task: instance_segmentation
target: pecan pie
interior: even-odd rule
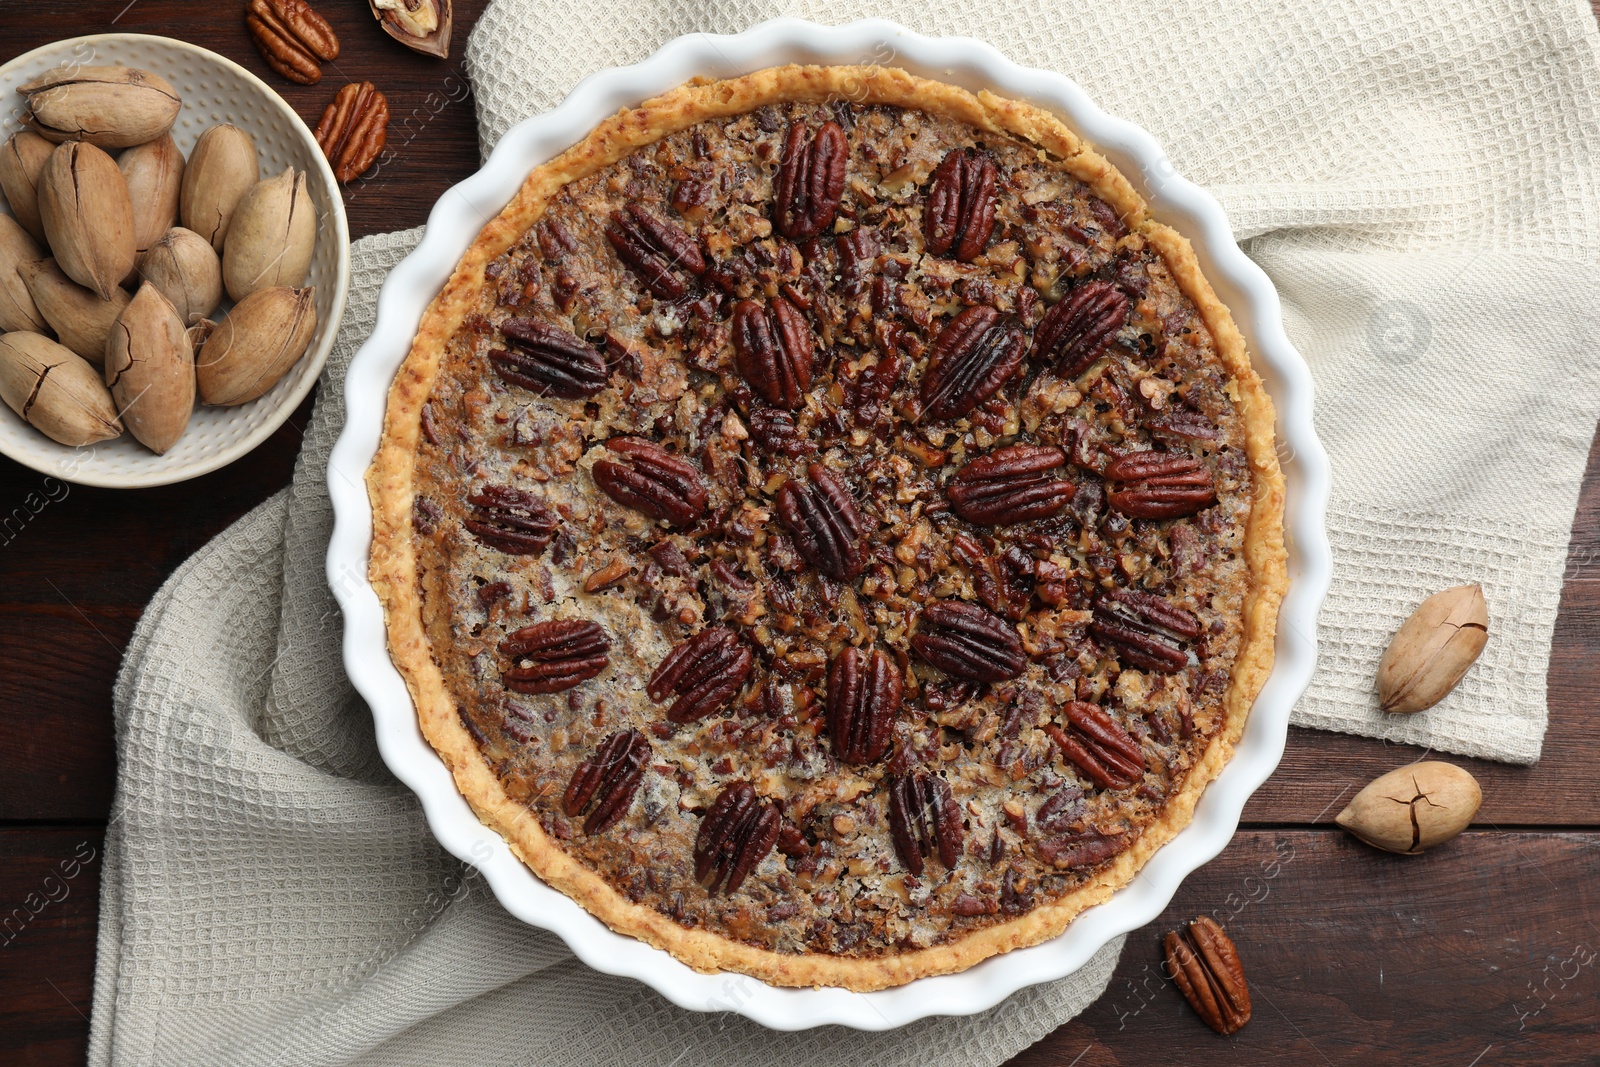
[[[383,443],[369,478],[376,519],[371,577],[385,603],[392,655],[412,690],[422,729],[480,815],[536,873],[610,925],[703,970],[740,971],[779,984],[875,989],[954,970],[1049,937],[1128,880],[1179,829],[1229,756],[1268,669],[1285,572],[1272,410],[1233,323],[1181,236],[1152,219],[1128,181],[1049,113],[883,68],[789,67],[683,88],[620,114],[531,175],[508,207],[484,229],[429,310],[391,392]]]

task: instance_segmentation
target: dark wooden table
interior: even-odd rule
[[[1240,831],[1222,856],[1190,878],[1160,920],[1133,935],[1109,991],[1096,1005],[1019,1057],[1019,1064],[1401,1063],[1415,1066],[1600,1063],[1600,721],[1594,713],[1600,670],[1600,580],[1573,566],[1565,588],[1549,674],[1550,727],[1541,763],[1527,770],[1462,759],[1482,784],[1486,801],[1474,829],[1444,849],[1421,858],[1392,857],[1357,844],[1330,823],[1343,801],[1374,776],[1424,755],[1413,747],[1292,729],[1283,766],[1249,805]],[[177,565],[233,520],[288,481],[310,402],[266,444],[225,470],[183,485],[137,492],[68,487],[0,458],[0,1063],[68,1065],[84,1058],[94,962],[100,848],[115,781],[110,694],[120,656],[146,601]],[[267,69],[244,34],[239,3],[166,0],[14,0],[6,5],[0,61],[65,36],[120,30],[170,35],[206,45],[260,73],[312,124],[335,88],[347,80],[373,79],[391,98],[393,150],[378,179],[349,188],[347,204],[353,236],[416,225],[441,193],[478,166],[474,111],[460,55],[485,0],[456,0],[456,44],[446,62],[414,56],[379,34],[359,0],[319,3],[341,37],[344,53],[315,88],[290,85]],[[1252,984],[1255,1020],[1231,1040],[1217,1037],[1199,1023],[1160,971],[1159,936],[1178,922],[1205,912],[1224,920],[1236,941]],[[1593,457],[1569,552],[1580,561],[1600,552],[1600,476]]]

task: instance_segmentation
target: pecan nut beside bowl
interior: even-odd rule
[[[1243,1027],[1251,1018],[1250,997],[1236,947],[1219,925],[1209,917],[1201,916],[1192,921],[1185,930],[1169,932],[1164,941],[1166,965],[1175,983],[1198,1016],[1219,1034],[1230,1035]]]
[[[339,42],[332,28],[305,0],[251,0],[246,9],[246,25],[256,46],[270,67],[290,80],[302,84],[316,84],[321,78],[320,62],[335,60],[340,54]]]
[[[314,132],[315,139],[332,167],[337,181],[348,183],[363,175],[376,161],[385,146],[389,111],[387,99],[371,82],[350,83],[340,89],[331,103],[326,106]]]

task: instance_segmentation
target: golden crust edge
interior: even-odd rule
[[[505,838],[512,851],[541,878],[615,930],[662,949],[700,972],[736,971],[782,986],[832,986],[865,992],[966,969],[986,958],[1056,937],[1082,911],[1109,898],[1192,818],[1194,804],[1229,759],[1256,695],[1270,672],[1277,608],[1287,584],[1282,541],[1283,480],[1274,452],[1272,407],[1230,314],[1207,282],[1186,239],[1148,218],[1145,204],[1124,176],[1052,114],[1028,104],[924,79],[894,68],[789,66],[765,70],[727,81],[691,83],[609,118],[575,146],[533,171],[507,207],[485,226],[428,310],[390,392],[382,440],[367,478],[375,518],[369,578],[384,607],[390,652],[412,695],[423,734],[450,769],[457,786],[484,824]],[[1158,820],[1147,826],[1134,846],[1077,891],[1050,905],[943,945],[884,959],[858,960],[829,956],[792,956],[746,945],[703,930],[687,930],[652,909],[631,902],[549,839],[532,813],[506,795],[462,725],[425,639],[411,538],[412,474],[421,414],[446,346],[480,289],[483,267],[506,250],[538,217],[551,196],[569,182],[608,165],[632,150],[699,121],[739,113],[776,101],[838,99],[913,107],[1019,137],[1049,151],[1155,245],[1211,330],[1218,352],[1241,391],[1247,453],[1258,483],[1244,549],[1252,579],[1246,603],[1241,647],[1224,704],[1226,721]]]

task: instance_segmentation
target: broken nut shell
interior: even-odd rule
[[[1455,687],[1480,654],[1487,640],[1488,612],[1480,585],[1474,584],[1449,588],[1426,599],[1398,630],[1380,662],[1377,681],[1380,708],[1390,713],[1414,713],[1434,706]]]
[[[1396,854],[1414,855],[1447,842],[1466,829],[1482,804],[1481,788],[1471,774],[1457,766],[1439,761],[1426,761],[1396,769],[1373,781],[1358,793],[1334,821],[1369,845]]]

